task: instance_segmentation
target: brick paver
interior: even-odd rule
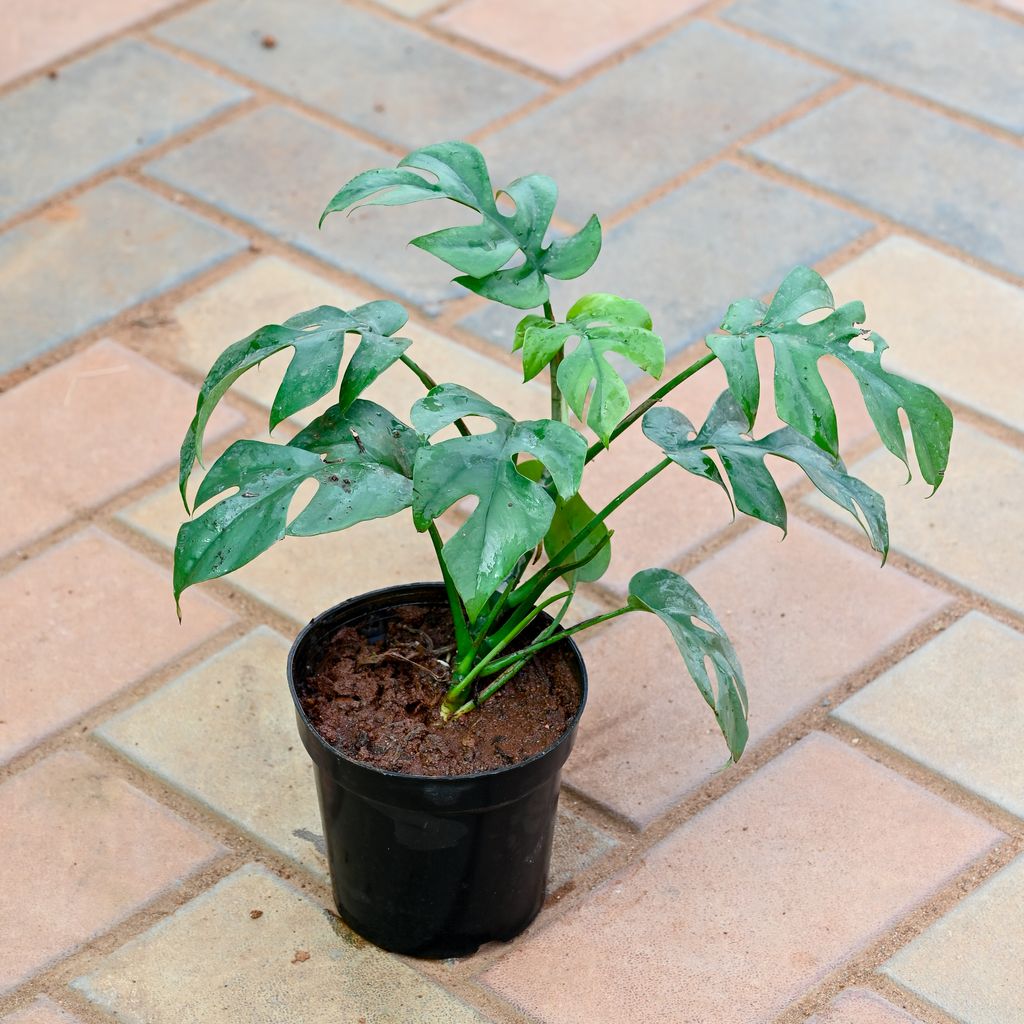
[[[642,0],[628,5],[620,3],[590,4],[582,0],[568,0],[553,7],[542,0],[528,0],[518,5],[515,18],[509,18],[507,8],[498,0],[467,0],[434,19],[433,24],[560,78],[567,78],[614,53],[638,39],[698,6],[699,0]]]
[[[869,324],[894,343],[883,359],[888,368],[923,382],[944,394],[1018,429],[1024,431],[1024,404],[1014,375],[1007,372],[1020,351],[1016,333],[1006,329],[1007,322],[1024,323],[1024,291],[907,237],[891,237],[829,276],[838,302],[869,295]],[[974,339],[984,339],[983,354]]]
[[[813,1016],[805,1024],[922,1024],[919,1020],[888,1002],[880,996],[867,990],[850,990],[840,994],[822,1014]]]
[[[640,1018],[652,1022],[738,1024],[771,1018],[808,987],[876,936],[1000,837],[996,831],[828,737],[815,733],[697,816],[572,911],[532,933],[483,976],[487,983],[546,1024],[585,1020],[598,1024]]]
[[[245,97],[246,90],[138,41],[120,41],[64,68],[57,79],[39,78],[0,100],[0,116],[6,127],[0,143],[0,219],[6,218],[182,130]],[[119,116],[111,119],[109,110],[117,103]]]
[[[96,529],[86,529],[0,578],[0,604],[5,610],[5,628],[0,637],[0,676],[4,681],[3,721],[0,725],[0,762],[8,759],[150,673],[177,659],[230,624],[233,614],[203,594],[188,595],[183,627],[175,620],[168,573]],[[130,594],[130,600],[119,601],[117,593]]]
[[[386,519],[370,520],[341,532],[313,537],[287,538],[231,576],[233,583],[295,621],[302,624],[332,605],[370,590],[400,583],[436,579],[439,574],[430,538],[415,531],[408,510]],[[169,486],[120,513],[121,519],[171,550],[185,513],[176,486]]]
[[[886,495],[893,546],[955,580],[1017,610],[1024,610],[1024,548],[1015,542],[1019,521],[1019,497],[1024,491],[1024,454],[961,422],[956,429],[947,476],[937,494],[925,501],[930,489],[916,481],[905,487],[906,472],[901,463],[884,451],[855,464],[852,471]],[[810,501],[831,516],[834,512],[815,497]]]
[[[961,1024],[1004,1024],[1020,1018],[1024,1008],[1024,978],[1019,968],[1024,955],[1024,928],[1020,908],[1024,903],[1024,858],[1019,857],[885,964],[884,971],[895,981],[939,1007]]]
[[[1021,0],[872,0],[803,5],[794,0],[622,0],[502,3],[492,0],[89,0],[7,0],[0,44],[0,376],[4,526],[0,543],[0,832],[0,1022],[124,1021],[477,1021],[592,1022],[888,1024],[1009,1024],[1024,1016],[1019,979],[1023,820],[1016,739],[1024,610],[1018,510],[1024,489],[1024,404],[1020,403],[1022,295]],[[422,973],[358,940],[331,915],[311,769],[296,735],[280,662],[297,625],[341,599],[388,584],[438,576],[432,550],[404,514],[317,539],[291,539],[212,589],[186,593],[181,627],[169,593],[170,550],[183,515],[172,468],[200,378],[227,344],[302,309],[394,297],[409,306],[413,355],[436,378],[462,381],[525,419],[548,414],[543,387],[522,388],[510,340],[521,311],[494,309],[449,281],[454,273],[407,240],[479,216],[449,202],[360,211],[315,225],[324,204],[349,177],[426,143],[467,136],[485,151],[497,185],[533,170],[553,174],[562,190],[552,236],[602,217],[605,250],[583,280],[552,283],[556,314],[585,292],[610,291],[645,301],[669,349],[668,377],[698,357],[730,300],[768,293],[797,262],[825,272],[839,301],[864,299],[871,325],[892,344],[884,365],[929,384],[958,408],[949,476],[934,499],[879,447],[855,382],[839,364],[823,360],[847,460],[888,498],[894,550],[917,564],[883,570],[844,512],[793,498],[805,478],[791,463],[768,463],[791,502],[791,538],[745,520],[730,528],[728,503],[714,488],[673,466],[615,515],[612,568],[583,592],[567,623],[617,607],[636,568],[683,567],[736,641],[750,683],[751,753],[766,763],[718,777],[726,748],[661,623],[637,614],[585,638],[592,688],[556,826],[548,910],[522,940]],[[209,427],[211,457],[273,398],[287,353],[242,378]],[[637,428],[590,466],[582,494],[598,508],[658,459]],[[699,424],[725,381],[714,364],[668,399]],[[366,394],[404,416],[422,391],[412,374],[397,366]],[[774,429],[770,345],[761,340],[762,402],[755,437]],[[202,825],[216,820],[216,833],[257,863],[213,884],[228,868]],[[990,862],[965,870],[1000,839],[1002,871],[984,885]],[[778,753],[831,711],[833,738],[815,734]],[[889,746],[895,771],[858,752]],[[171,892],[185,878],[196,898],[182,908]],[[451,531],[471,505],[463,501],[441,524]],[[631,372],[635,401],[655,386]],[[80,968],[46,966],[76,949]],[[283,441],[315,407],[275,431]],[[163,893],[165,912],[136,913]]]
[[[687,576],[713,608],[737,648],[748,684],[752,747],[847,676],[852,674],[946,604],[946,596],[891,568],[879,573],[874,555],[859,552],[796,520],[781,547],[777,531],[761,526],[730,545]],[[643,826],[723,766],[728,754],[712,715],[687,675],[668,631],[654,617],[635,615],[616,623],[601,636],[583,641],[592,681],[588,710],[580,725],[579,746],[565,771],[574,786]]]
[[[158,35],[343,120],[408,149],[440,139],[464,136],[524,104],[541,90],[530,80],[440,44],[421,33],[335,0],[307,0],[298,7],[283,7],[274,0],[212,0],[162,25]],[[276,42],[272,49],[261,45],[261,37],[269,34]],[[353,81],[366,82],[366,88],[352,88]],[[423,81],[431,81],[432,89],[422,89]]]
[[[876,737],[1019,816],[1024,817],[1024,796],[1020,784],[1020,746],[1018,738],[1006,725],[1024,716],[1024,635],[978,613],[971,613],[910,657],[902,661],[838,708],[835,714],[844,721]],[[984,699],[968,699],[968,693],[981,684],[986,691]]]
[[[503,182],[534,168],[552,176],[561,186],[559,214],[581,225],[594,212],[604,219],[832,82],[829,73],[741,37],[725,29],[697,23],[685,27],[487,139],[486,150]],[[611,162],[606,154],[620,146],[623,125],[629,125],[630,144]],[[456,7],[448,17],[459,18],[464,8]],[[670,75],[674,85],[665,89]]]
[[[59,752],[0,785],[0,818],[17,838],[0,863],[0,944],[5,952],[0,964],[0,993],[5,992],[94,935],[104,931],[219,855],[222,847],[89,757],[79,753]]]
[[[361,1014],[368,1024],[395,1021],[430,1021],[439,1024],[482,1024],[483,1018],[403,963],[354,938],[336,918],[298,891],[256,865],[240,869],[158,925],[106,958],[96,970],[73,984],[102,1008],[115,1011],[125,1024],[171,1024],[185,1017],[196,1024],[237,1024],[265,1020],[268,1007],[277,1019],[303,1024],[329,1019],[356,1021]],[[249,910],[263,911],[255,920]]]
[[[0,277],[5,289],[5,320],[19,329],[6,335],[0,358],[0,371],[12,367],[111,318],[118,313],[187,280],[241,248],[242,239],[129,181],[115,178],[0,235]],[[61,281],[58,302],[55,281]]]
[[[1024,71],[1018,56],[1024,46],[1024,27],[982,10],[951,0],[861,0],[857,4],[841,3],[802,4],[799,0],[741,0],[724,11],[725,18],[811,52],[824,59],[897,86],[1012,131],[1024,132],[1024,111],[1014,98],[1024,92]],[[947,62],[936,59],[936,54],[955,54],[956,74]]]
[[[444,301],[460,293],[434,258],[406,243],[414,236],[473,219],[452,204],[415,206],[398,210],[368,209],[330,219],[320,231],[316,224],[326,203],[351,176],[370,167],[394,165],[394,156],[295,112],[278,107],[268,107],[242,116],[147,166],[148,173],[347,271],[357,272],[374,285],[413,300],[429,312],[437,313]],[[283,164],[290,167],[288,189],[280,188],[280,169]]]
[[[176,462],[181,439],[195,403],[194,388],[123,346],[105,340],[24,382],[0,398],[0,434],[7,437],[32,436],[38,451],[28,451],[11,445],[0,448],[0,474],[10,488],[0,554],[4,554],[72,520],[74,516],[101,504]],[[226,403],[211,422],[211,440],[240,425],[241,416]],[[40,472],[38,452],[59,453],[59,471]]]
[[[1024,156],[1019,147],[866,86],[856,88],[751,146],[751,152],[795,175],[847,197],[1003,269],[1019,275],[1024,273],[1024,214],[1015,199],[1015,183],[1024,173]],[[944,169],[941,175],[934,174],[936,166]]]
[[[327,867],[321,851],[323,841],[310,761],[296,734],[293,705],[286,684],[285,661],[290,641],[263,627],[101,726],[99,736],[158,776],[269,845],[324,877]]]
[[[39,996],[23,1009],[0,1019],[0,1024],[79,1024],[78,1018],[73,1017],[45,996]]]

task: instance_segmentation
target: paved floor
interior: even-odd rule
[[[1024,4],[983,0],[658,0],[380,1],[6,0],[0,47],[0,370],[4,531],[0,540],[0,822],[0,1020],[12,1022],[471,1022],[739,1024],[1020,1024],[1024,1018],[1024,546],[1019,542],[1024,480],[1024,153]],[[203,371],[226,343],[304,307],[387,294],[412,306],[420,361],[501,397],[516,380],[505,318],[446,285],[442,267],[403,243],[431,223],[432,210],[369,211],[315,230],[323,202],[351,173],[452,135],[480,143],[501,179],[540,169],[560,180],[565,228],[600,212],[607,250],[584,284],[645,300],[680,366],[732,298],[765,293],[797,261],[826,272],[839,299],[863,298],[896,367],[938,388],[959,420],[948,481],[931,502],[878,447],[848,383],[837,378],[844,446],[857,470],[888,489],[895,551],[883,572],[856,533],[789,476],[790,538],[728,517],[698,480],[666,473],[651,487],[652,502],[619,515],[613,570],[588,600],[608,608],[635,568],[664,563],[684,570],[720,613],[745,660],[751,693],[752,745],[739,768],[718,773],[725,749],[656,622],[626,619],[587,641],[594,693],[566,779],[550,903],[527,936],[460,962],[427,965],[385,955],[352,936],[331,914],[315,801],[281,681],[284,652],[299,623],[331,602],[374,586],[432,574],[429,551],[404,523],[365,524],[350,534],[287,544],[231,580],[188,593],[180,629],[168,594],[176,451]],[[211,424],[213,447],[264,428],[276,371],[248,377]],[[645,440],[628,437],[595,467],[594,502],[650,464]],[[723,383],[712,368],[679,397],[696,419]],[[544,408],[541,394],[523,388],[518,409]]]

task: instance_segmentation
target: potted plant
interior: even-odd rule
[[[612,353],[657,380],[664,370],[664,347],[641,303],[609,294],[585,294],[559,319],[550,302],[548,279],[577,279],[593,265],[601,249],[601,225],[595,216],[577,233],[547,241],[558,189],[550,178],[532,173],[495,194],[482,154],[470,144],[448,142],[414,151],[396,167],[359,173],[330,201],[322,217],[360,205],[394,205],[449,198],[479,215],[480,222],[436,231],[411,241],[461,272],[455,282],[494,302],[527,311],[509,342],[521,356],[525,381],[548,372],[550,418],[520,421],[491,399],[452,382],[434,382],[409,354],[411,341],[398,335],[408,316],[398,303],[378,300],[348,311],[325,305],[262,328],[227,348],[206,376],[181,450],[180,483],[183,500],[214,406],[240,375],[282,349],[294,349],[270,413],[270,429],[338,389],[336,402],[286,443],[239,439],[210,467],[195,496],[195,508],[210,506],[180,527],[174,557],[174,592],[236,570],[284,537],[337,532],[364,520],[410,512],[415,529],[428,533],[437,554],[440,582],[387,588],[343,603],[312,619],[296,640],[289,657],[289,679],[302,739],[315,764],[333,888],[340,914],[355,929],[384,948],[429,957],[466,954],[488,939],[509,939],[534,919],[543,899],[560,775],[586,699],[586,670],[572,636],[620,615],[653,613],[669,628],[685,667],[719,724],[732,760],[739,759],[747,739],[747,695],[738,657],[713,612],[683,577],[662,567],[638,567],[622,607],[562,627],[579,584],[600,579],[611,558],[610,516],[660,472],[688,471],[722,488],[740,512],[786,529],[786,507],[764,459],[770,454],[797,464],[820,491],[853,514],[884,561],[889,537],[882,497],[847,472],[839,456],[836,414],[816,364],[828,355],[852,371],[884,446],[907,464],[903,410],[923,479],[937,488],[947,463],[953,416],[934,392],[882,368],[883,339],[867,329],[859,301],[836,308],[827,284],[814,270],[799,266],[786,276],[769,304],[749,297],[731,305],[703,355],[631,408],[627,387],[609,357]],[[586,467],[636,423],[651,442],[652,466],[602,508],[592,509],[580,494]],[[723,364],[728,385],[700,427],[659,401],[716,358]],[[759,404],[758,338],[768,338],[774,350],[774,405],[786,426],[758,439],[751,435]],[[383,373],[415,373],[425,392],[410,410],[389,410],[360,396]],[[438,518],[468,497],[476,502],[445,539]],[[290,512],[296,490],[308,480],[318,486],[304,508]],[[360,339],[341,373],[348,334]]]

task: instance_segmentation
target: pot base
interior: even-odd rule
[[[447,777],[418,776],[386,771],[345,756],[322,738],[307,718],[298,697],[304,679],[318,664],[327,641],[338,629],[370,614],[405,604],[445,604],[443,583],[388,588],[339,605],[313,620],[298,636],[289,656],[288,673],[301,738],[316,767],[317,785],[335,902],[342,919],[367,940],[392,952],[433,959],[469,955],[485,942],[515,938],[538,915],[544,901],[562,767],[572,747],[586,695],[586,671],[578,650],[570,638],[564,642],[580,686],[580,703],[566,731],[549,748],[521,762],[478,774]]]

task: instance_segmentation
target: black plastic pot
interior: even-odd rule
[[[288,676],[301,738],[314,763],[333,891],[339,914],[356,932],[385,949],[428,959],[467,955],[489,940],[509,940],[526,928],[538,913],[544,900],[562,767],[571,750],[586,699],[587,677],[581,654],[572,639],[565,640],[581,689],[580,704],[568,729],[549,749],[521,763],[477,774],[452,777],[415,776],[381,770],[345,756],[321,737],[306,716],[299,698],[307,674],[317,666],[325,646],[340,627],[358,622],[369,630],[392,609],[403,604],[446,604],[444,586],[438,582],[384,588],[340,604],[313,619],[297,637],[288,658]]]

